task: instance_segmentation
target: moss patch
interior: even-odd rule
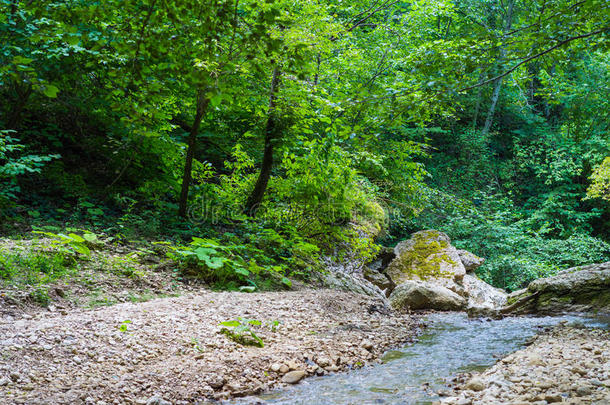
[[[411,277],[417,276],[419,279],[425,280],[430,278],[449,277],[453,276],[453,272],[445,272],[441,270],[441,264],[446,263],[453,266],[457,264],[449,255],[443,252],[450,246],[448,242],[441,239],[440,233],[431,231],[419,233],[413,236],[414,242],[410,249],[402,255],[400,262],[401,266],[400,270],[403,274],[407,274]]]

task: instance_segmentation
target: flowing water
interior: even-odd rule
[[[609,327],[610,319],[595,318],[573,315],[554,317],[515,317],[498,320],[468,319],[464,313],[438,313],[427,316],[429,326],[416,342],[401,349],[387,352],[383,358],[383,364],[367,367],[347,373],[340,373],[322,377],[309,378],[294,386],[264,394],[255,398],[249,398],[233,403],[291,404],[323,405],[338,404],[429,404],[439,398],[434,392],[446,387],[449,379],[457,373],[484,369],[492,365],[500,358],[523,347],[526,341],[545,327],[553,326],[563,321],[581,324],[588,327]]]

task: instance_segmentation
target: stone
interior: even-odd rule
[[[341,290],[343,291],[356,293],[380,299],[383,303],[387,305],[387,298],[385,293],[377,286],[364,278],[358,274],[348,274],[336,269],[331,268],[331,270],[324,278],[324,283],[330,288]]]
[[[217,374],[213,375],[211,375],[206,381],[206,382],[211,388],[215,389],[219,389],[223,387],[226,381],[224,377]]]
[[[146,405],[172,405],[172,403],[163,399],[161,396],[157,395],[151,397],[147,400]]]
[[[290,384],[296,384],[297,383],[307,375],[306,371],[302,370],[297,370],[286,373],[282,378],[282,382]]]
[[[275,363],[270,366],[270,370],[274,372],[279,372],[282,365],[283,364]]]
[[[544,362],[541,356],[537,354],[533,354],[529,356],[527,363],[531,366],[540,366],[544,365]]]
[[[283,364],[280,367],[279,372],[283,374],[287,373],[291,370],[290,369],[287,365]]]
[[[396,287],[389,298],[393,308],[399,310],[409,309],[413,310],[424,309],[429,309],[447,311],[458,311],[464,309],[466,305],[466,300],[462,297],[445,287],[431,283],[419,281],[406,281]]]
[[[465,389],[475,391],[480,391],[485,390],[486,386],[483,380],[479,378],[475,377],[466,382]]]
[[[478,316],[483,315],[487,316],[494,315],[501,307],[505,306],[507,299],[507,293],[484,282],[474,275],[466,274],[463,278],[462,283],[468,299],[467,307],[467,311],[471,316],[476,315]]]
[[[5,386],[9,384],[10,383],[10,379],[5,377],[4,377],[0,379],[0,386]]]
[[[553,403],[562,402],[563,398],[560,394],[547,394],[544,396],[544,400],[549,403]]]
[[[363,274],[364,278],[381,289],[381,290],[385,291],[388,296],[395,287],[395,283],[390,278],[376,270],[372,269],[367,266],[365,266],[363,270]]]
[[[17,372],[11,372],[9,375],[10,379],[15,382],[21,379],[21,375]]]
[[[331,365],[331,361],[330,358],[323,356],[317,358],[316,363],[319,367],[326,367]]]
[[[572,268],[562,271],[553,276],[532,281],[526,289],[517,291],[508,296],[508,306],[505,312],[517,314],[531,313],[550,314],[565,312],[582,312],[586,311],[603,312],[610,312],[610,262],[596,264]]]
[[[432,279],[440,284],[451,286],[453,281],[460,282],[466,273],[466,269],[462,263],[456,248],[451,245],[449,237],[444,233],[433,230],[425,230],[413,234],[410,239],[400,242],[394,249],[396,256],[386,269],[386,273],[397,286],[408,280],[417,280],[426,281]]]
[[[371,351],[373,348],[373,342],[367,339],[365,340],[363,340],[361,344],[361,347],[369,351]]]
[[[467,250],[459,249],[457,252],[461,261],[464,266],[467,273],[473,272],[482,265],[485,261],[485,259],[477,256]]]

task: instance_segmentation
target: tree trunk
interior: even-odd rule
[[[502,82],[502,76],[494,81],[493,86],[494,84],[492,95],[491,102],[482,132],[484,136],[490,131],[498,99],[499,99]],[[510,31],[512,24],[513,11],[515,0],[509,0],[505,18],[506,18],[503,33],[502,40],[504,41],[508,32]],[[503,64],[506,53],[506,51],[502,44],[500,47],[500,55],[498,59],[499,65]]]
[[[261,202],[265,193],[271,173],[274,158],[273,155],[277,132],[277,118],[275,110],[277,95],[280,79],[280,71],[276,65],[273,71],[270,90],[268,116],[265,129],[264,150],[261,168],[256,184],[249,197],[244,208],[244,213],[249,216],[254,216],[257,208]]]
[[[192,164],[194,156],[198,131],[204,114],[207,109],[209,102],[209,98],[205,96],[203,91],[199,89],[197,96],[197,108],[195,117],[189,135],[187,143],[188,143],[186,155],[179,204],[179,215],[186,219],[186,215],[189,189],[192,175]]]

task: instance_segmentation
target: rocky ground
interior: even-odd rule
[[[411,340],[419,325],[418,319],[407,315],[391,314],[375,299],[355,294],[326,290],[306,291],[254,293],[205,292],[138,303],[125,303],[94,309],[75,308],[63,313],[43,311],[17,320],[5,314],[0,322],[0,404],[160,404],[170,401],[174,404],[198,403],[205,400],[247,395],[298,381],[308,375],[334,372],[362,366],[375,360],[388,348]],[[261,320],[261,325],[252,326],[253,331],[264,341],[264,347],[242,346],[220,333],[219,323],[240,318]]]
[[[463,382],[451,393],[439,403],[467,405],[472,404],[510,404],[515,405],[560,403],[581,404],[610,404],[610,330],[586,329],[564,326],[559,326],[548,333],[537,337],[528,347],[508,356],[483,373],[473,376],[462,376]]]

